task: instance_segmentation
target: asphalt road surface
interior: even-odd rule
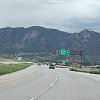
[[[0,100],[100,100],[100,75],[88,74],[89,73],[72,72],[67,69],[68,68],[63,68],[49,69],[47,65],[39,65],[39,66],[35,64],[28,68],[21,71],[15,72],[14,73],[1,76],[0,77]]]

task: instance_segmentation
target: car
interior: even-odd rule
[[[53,64],[49,64],[49,69],[55,69],[55,65]]]
[[[38,65],[41,65],[39,62]]]

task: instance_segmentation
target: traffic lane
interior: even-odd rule
[[[72,71],[72,74],[74,72],[76,74],[80,75],[84,77],[86,77],[93,80],[100,82],[100,75],[96,74],[93,74],[81,72],[76,72]],[[66,70],[69,71],[69,69]]]
[[[2,75],[0,76],[0,84],[7,83],[7,82],[11,82],[15,80],[15,81],[28,76],[28,77],[31,76],[31,74],[33,74],[36,73],[37,71],[42,70],[43,68],[47,68],[47,66],[39,66],[36,64],[30,66],[30,67],[28,67],[22,70],[18,71],[9,74]],[[42,68],[42,67],[44,67]]]
[[[37,65],[35,64],[36,65],[31,65],[31,66],[26,68],[22,70],[11,73],[3,75],[0,76],[0,84],[7,83],[7,82],[16,80],[24,77],[34,73],[36,72]]]
[[[77,84],[80,84],[77,86],[81,87],[78,89],[83,91],[79,93],[82,98],[86,97],[85,98],[85,100],[91,99],[92,100],[99,100],[100,96],[99,91],[100,93],[100,80],[99,82],[100,74],[99,76],[94,74],[93,76],[93,74],[85,73],[77,72],[79,73],[71,71],[70,71],[67,69],[64,69],[60,70],[61,74],[62,72],[64,76],[66,76],[66,72],[67,72],[67,76],[71,77],[71,79],[72,77],[74,81],[75,80]],[[81,96],[82,93],[83,96]]]
[[[21,80],[18,80],[13,82],[10,81],[10,83],[8,82],[7,84],[2,84],[6,86],[3,86],[3,89],[2,89],[2,86],[1,87],[0,90],[2,90],[2,93],[4,91],[4,97],[6,92],[8,96],[10,96],[8,95],[9,94],[8,91],[11,92],[13,94],[12,97],[13,95],[17,95],[17,94],[20,95],[20,94],[17,93],[14,93],[14,92],[16,92],[16,90],[20,90],[23,91],[22,93],[23,93],[24,96],[24,92],[27,92],[27,91],[23,91],[23,90],[26,90],[27,86],[30,86],[33,87],[34,86],[35,88],[37,87],[38,88],[38,84],[40,86],[41,84],[40,83],[44,83],[40,81],[40,79],[43,80],[44,76],[47,76],[45,75],[46,71],[43,70],[41,69],[42,70],[38,69],[38,72],[37,73],[36,72],[34,76],[31,77],[31,78],[24,79],[24,80],[22,79]],[[34,80],[34,82],[30,82]],[[20,97],[19,95],[17,98]],[[34,83],[34,85],[32,83]],[[23,87],[25,87],[25,89]],[[6,90],[8,90],[7,92]],[[19,100],[18,98],[17,100]],[[31,91],[34,92],[34,91]],[[22,86],[22,85],[24,85]],[[35,85],[37,85],[35,86]],[[13,88],[13,87],[15,87]],[[12,89],[10,90],[10,89]],[[39,90],[37,89],[37,90]],[[11,90],[13,90],[11,91]],[[14,91],[12,92],[12,91]],[[38,80],[39,80],[39,81]],[[40,82],[39,81],[40,81]],[[28,82],[28,83],[27,82]],[[46,82],[45,82],[46,83]],[[10,85],[9,85],[10,84]],[[29,88],[29,87],[28,87]],[[31,89],[30,89],[31,90]],[[4,90],[5,90],[5,91]],[[9,90],[10,90],[10,91]],[[36,92],[36,91],[35,91]],[[1,94],[1,93],[0,94]],[[14,94],[13,93],[14,93]],[[21,94],[22,95],[22,94]],[[1,96],[0,96],[1,97]],[[7,96],[6,96],[7,97]],[[4,99],[3,99],[4,100]],[[11,100],[11,99],[10,99]]]
[[[32,97],[36,98],[42,94],[49,89],[52,84],[55,83],[56,74],[55,73],[53,70],[50,70],[46,67],[48,66],[39,66],[37,67],[37,71],[38,72],[34,73],[28,77],[25,77],[21,79],[17,80],[11,82],[11,81],[0,85],[0,99],[5,100],[30,100],[30,98],[34,98]]]
[[[58,74],[58,81],[56,85],[46,94],[39,99],[40,100],[99,100],[100,98],[100,82],[94,80],[90,78],[85,76],[85,77],[82,75],[76,74],[76,72],[72,72],[65,69],[67,68],[62,68],[64,69],[56,69],[56,73]]]

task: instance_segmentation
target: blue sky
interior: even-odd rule
[[[5,27],[22,27],[37,26],[41,26],[49,28],[55,28],[63,31],[70,32],[78,32],[84,29],[92,29],[95,31],[100,32],[100,0],[0,0],[0,28]]]

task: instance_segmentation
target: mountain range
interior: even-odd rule
[[[0,53],[20,53],[18,52],[27,53],[40,53],[38,54],[44,53],[51,54],[49,53],[56,54],[58,50],[62,49],[75,50],[82,50],[83,52],[83,56],[87,59],[91,58],[91,56],[95,58],[94,59],[99,61],[100,59],[100,33],[94,31],[89,29],[86,29],[78,33],[71,33],[60,31],[56,29],[45,28],[40,26],[33,26],[26,28],[22,27],[10,28],[12,27],[1,28],[0,31]]]

